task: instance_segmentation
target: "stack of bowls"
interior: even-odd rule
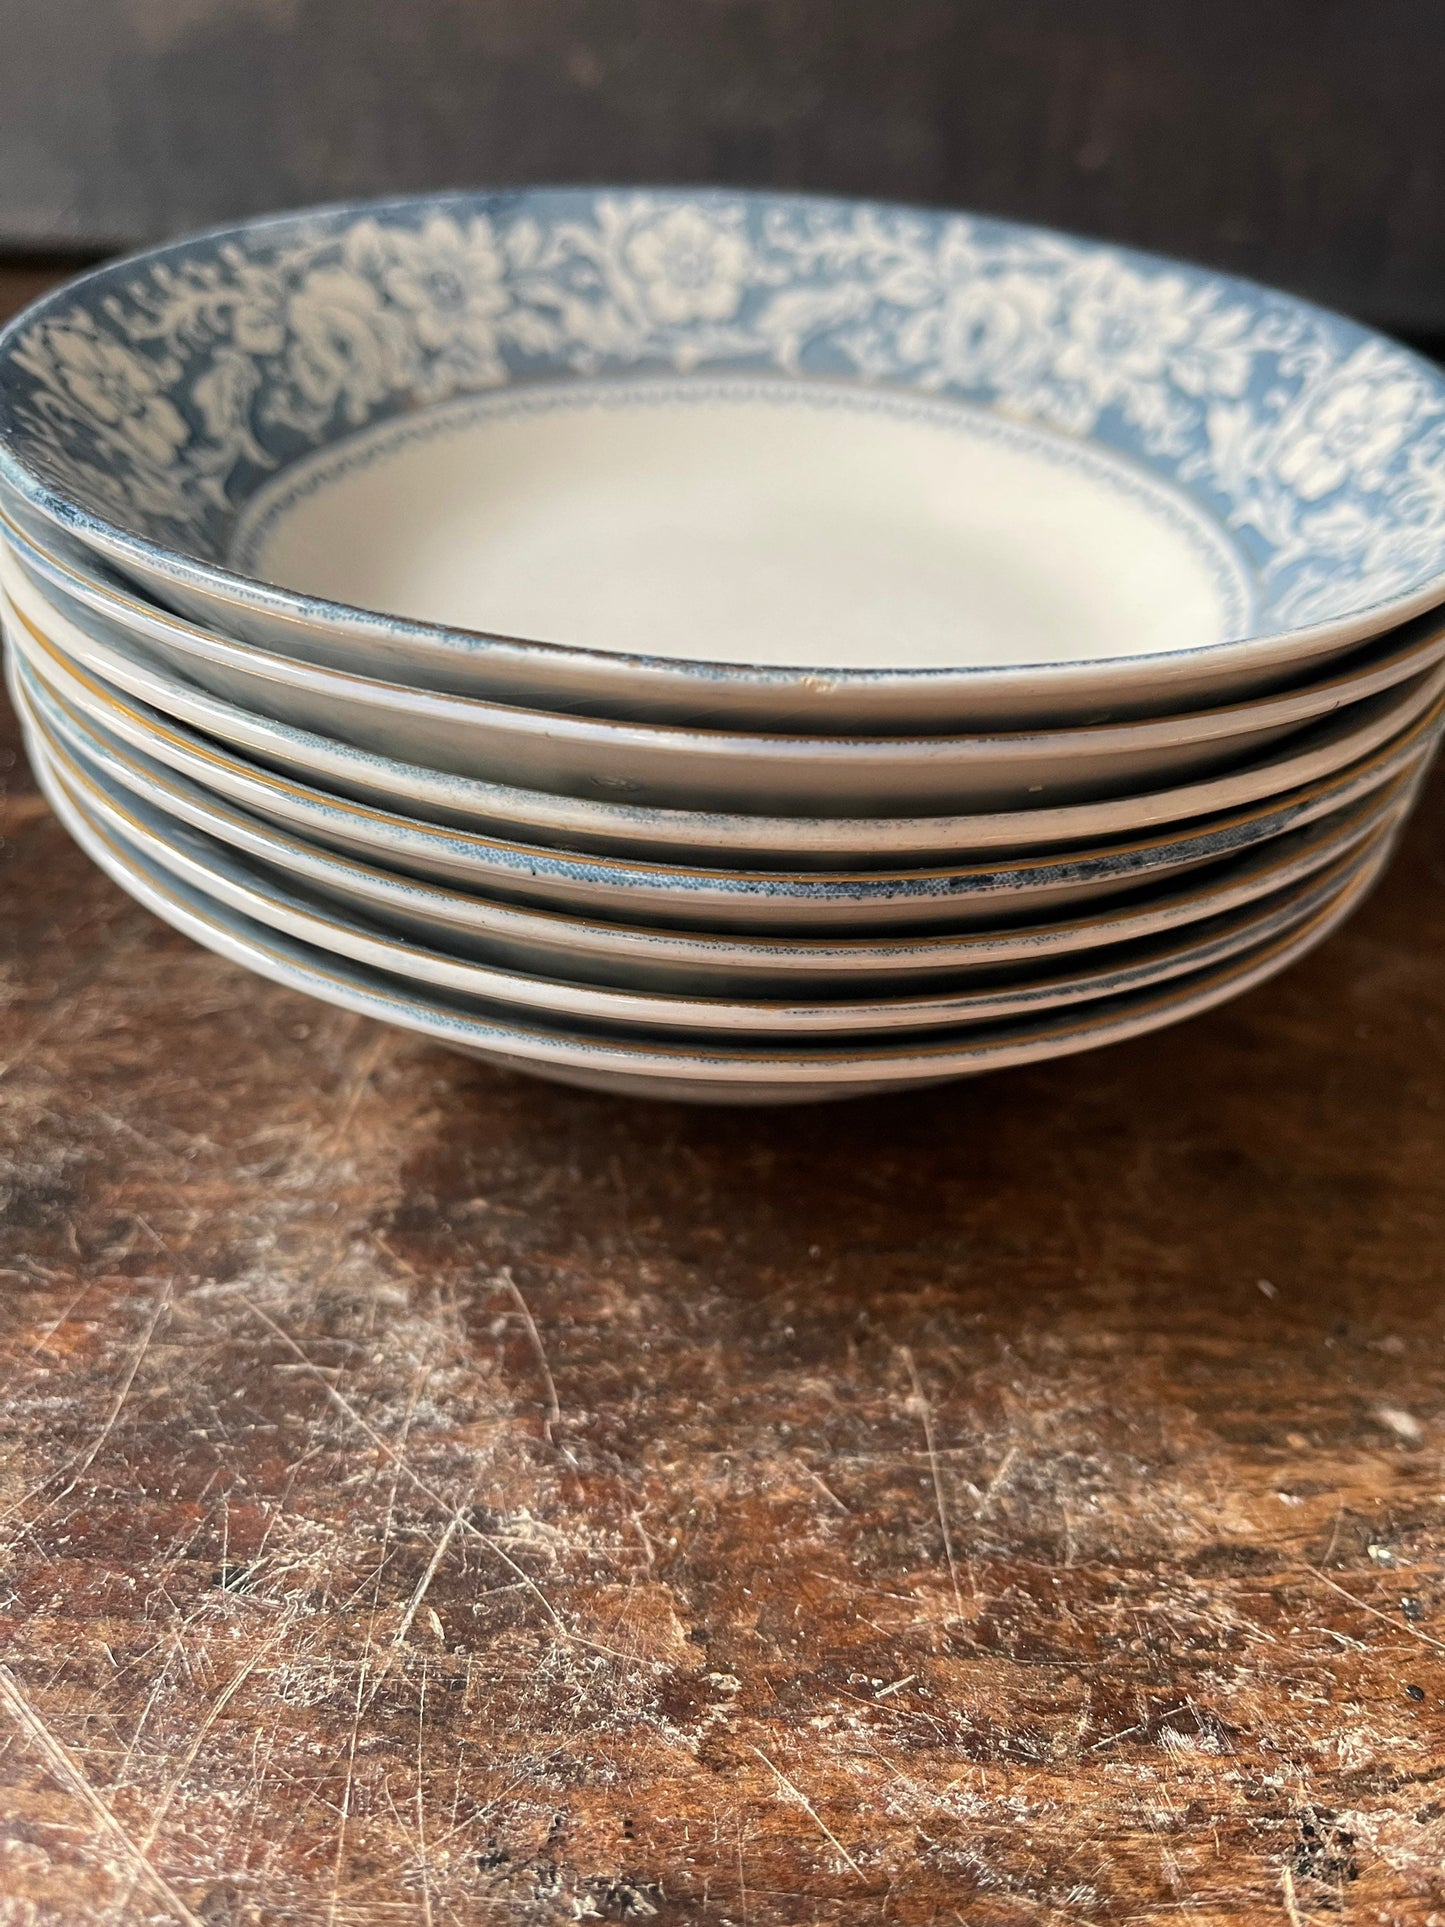
[[[11,685],[41,785],[76,840],[121,885],[177,927],[273,979],[497,1061],[574,1083],[712,1101],[801,1101],[918,1084],[1094,1047],[1205,1010],[1283,968],[1340,923],[1379,875],[1437,741],[1444,697],[1445,381],[1425,361],[1341,318],[1223,276],[1003,222],[854,203],[729,193],[542,190],[356,206],[248,223],[111,264],[42,300],[0,336],[0,573]]]

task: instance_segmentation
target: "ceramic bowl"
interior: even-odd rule
[[[781,850],[797,828],[797,847],[819,852],[819,840],[797,826],[821,820],[847,825],[835,834],[838,843],[865,851],[874,862],[904,838],[941,850],[1013,849],[1172,821],[1247,803],[1332,773],[1371,753],[1433,710],[1445,693],[1445,663],[1434,666],[1305,726],[1288,730],[1282,743],[1213,777],[1070,807],[1039,800],[1026,808],[960,813],[955,781],[954,815],[907,823],[831,815],[842,799],[835,790],[825,817],[774,819],[766,833]],[[101,617],[54,592],[48,598],[0,552],[0,576],[8,593],[12,635],[23,645],[66,657],[190,720],[199,716],[193,681]],[[254,719],[268,702],[273,672],[307,679],[296,706],[318,724],[336,724],[337,690],[344,686],[347,727],[356,734],[356,715],[365,712],[362,730],[384,745],[407,735],[394,706],[381,699],[382,684],[258,655],[246,646],[209,639],[203,662],[186,662],[189,672],[213,677],[219,661],[240,743],[254,742]],[[924,808],[947,800],[950,764],[967,769],[989,749],[1048,769],[1051,746],[1067,735],[1114,739],[1132,727],[1167,733],[1173,725],[1159,722],[1108,729],[960,739],[872,739],[887,768],[908,774],[907,751],[920,752],[911,806]],[[462,699],[393,692],[427,708],[427,754],[448,754],[437,733],[449,741],[460,764],[474,709],[511,717],[517,714]],[[736,782],[741,805],[768,801],[746,739],[708,732],[658,731],[653,735],[733,746],[715,765],[716,780]],[[840,739],[754,738],[775,752],[773,776],[787,767],[805,788],[819,780],[826,756],[805,776],[813,752],[856,748]],[[701,809],[690,812],[697,826],[728,838],[735,823]],[[855,796],[855,808],[884,807],[887,798]],[[302,754],[318,737],[318,727],[303,730]],[[206,712],[212,729],[225,718],[213,706]],[[548,738],[540,735],[536,748],[546,758]],[[1425,660],[1439,656],[1432,636]],[[395,754],[372,750],[394,766]],[[678,768],[688,767],[687,756],[678,750]],[[286,684],[287,707],[298,691]]]
[[[115,595],[77,599],[75,577],[39,582],[18,542],[0,552],[0,579],[11,607],[34,629],[79,659],[110,638],[141,646],[191,681],[245,708],[385,755],[464,775],[483,770],[503,781],[588,797],[727,810],[786,810],[830,816],[1034,807],[1146,790],[1237,763],[1342,711],[1385,715],[1404,702],[1445,652],[1445,626],[1425,624],[1355,682],[1351,677],[1216,709],[1125,723],[955,736],[858,737],[758,735],[648,723],[624,724],[424,691],[274,655]]]
[[[614,1032],[578,1022],[517,1021],[465,1009],[443,992],[406,987],[395,979],[268,929],[152,864],[76,806],[37,745],[34,754],[37,779],[60,820],[90,858],[140,903],[201,944],[280,984],[508,1068],[605,1092],[698,1102],[744,1104],[813,1102],[923,1087],[962,1076],[1063,1056],[1135,1037],[1212,1008],[1278,973],[1319,943],[1353,910],[1376,878],[1370,866],[1302,925],[1237,957],[1167,985],[1036,1018],[980,1026],[963,1037],[843,1046],[748,1047],[712,1037],[692,1043],[624,1039]]]
[[[394,813],[463,828],[478,826],[509,839],[611,854],[683,856],[701,864],[742,863],[759,867],[878,866],[896,860],[1004,850],[1014,852],[1116,835],[1138,824],[1151,825],[1209,815],[1249,835],[1270,835],[1284,822],[1362,792],[1414,751],[1435,727],[1429,714],[1394,741],[1339,771],[1282,790],[1277,798],[1220,809],[1217,782],[1102,803],[949,817],[828,819],[657,810],[563,798],[435,772],[372,754],[263,718],[199,690],[133,650],[96,643],[90,658],[106,682],[61,653],[32,626],[19,620],[9,625],[11,640],[52,687],[61,687],[70,702],[137,746],[163,756],[155,742],[193,742],[176,719],[193,724],[214,742],[242,746],[265,770],[292,776],[340,798],[378,803]]]
[[[56,780],[95,826],[107,829],[155,867],[264,927],[416,986],[446,990],[490,1010],[515,1015],[534,1012],[648,1032],[839,1038],[894,1032],[935,1032],[1030,1016],[1136,992],[1215,965],[1296,929],[1329,905],[1366,869],[1377,868],[1395,831],[1393,818],[1377,826],[1351,848],[1304,879],[1258,903],[1153,940],[1111,949],[1103,962],[1074,960],[1045,970],[1016,966],[980,984],[925,996],[816,1003],[746,1001],[612,990],[503,970],[400,940],[379,926],[317,905],[273,875],[105,781],[94,767],[67,752],[32,709],[24,718]]]
[[[192,829],[300,891],[414,942],[505,968],[596,984],[709,996],[867,996],[923,984],[932,989],[1017,966],[1049,969],[1062,957],[1157,937],[1246,908],[1291,889],[1354,851],[1406,811],[1422,775],[1427,749],[1361,799],[1312,816],[1300,826],[1233,854],[1227,841],[1222,855],[1205,842],[1209,860],[1161,872],[1160,880],[1114,901],[1087,902],[1081,914],[932,935],[918,933],[804,938],[650,927],[531,908],[356,861],[279,830],[188,785],[154,782],[138,767],[108,753],[95,731],[81,731],[21,664],[12,659],[9,674],[14,701],[57,745],[133,808],[145,808]]]
[[[931,728],[1189,709],[1288,677],[1445,599],[1445,381],[1432,365],[1345,319],[1227,276],[1004,221],[863,203],[757,193],[529,189],[350,206],[247,222],[111,264],[44,298],[0,335],[0,481],[32,517],[65,529],[161,600],[228,635],[407,683],[539,707],[796,729]]]
[[[88,723],[63,697],[35,683],[28,692],[50,731],[125,789],[213,835],[247,835],[264,822],[289,832],[298,850],[348,855],[368,865],[449,884],[485,898],[683,929],[777,930],[809,935],[826,927],[862,935],[884,927],[965,927],[1060,913],[1069,907],[1128,891],[1218,858],[1220,840],[1215,826],[1042,854],[925,870],[813,872],[703,870],[539,851],[383,813],[278,779],[252,774],[221,751],[184,753],[173,737],[158,739],[161,756],[130,748],[101,724]]]
[[[1208,766],[1261,747],[1299,726],[1391,689],[1431,668],[1445,656],[1445,619],[1434,612],[1340,658],[1324,672],[1262,699],[1108,729],[1065,728],[1030,739],[1015,731],[961,740],[958,752],[969,770],[978,764],[986,784],[1004,783],[1011,745],[1021,758],[1041,747],[1052,755],[1049,783],[1028,786],[1029,794],[1062,793],[1082,780],[1080,766],[1160,776]],[[56,595],[61,611],[83,610],[113,624],[130,640],[158,651],[184,673],[205,681],[208,669],[254,658],[254,650],[218,658],[212,645],[227,640],[166,619],[164,613],[130,593],[124,581],[59,534],[48,543],[28,536],[0,510],[0,557],[9,552],[22,566],[14,581]],[[749,741],[723,731],[669,732],[650,729],[619,738],[617,732],[578,722],[571,743],[578,756],[598,742],[614,751],[620,740],[635,746],[637,765],[646,766],[648,746],[691,749],[699,758],[737,757]],[[484,730],[502,726],[533,731],[545,726],[536,713],[509,712],[499,726],[495,710],[470,707],[461,714],[482,718]],[[884,745],[847,740],[823,753],[851,762],[855,755],[884,755]],[[937,757],[960,739],[928,737],[919,747],[924,754]],[[779,751],[775,734],[760,738],[764,760]],[[914,754],[907,740],[887,747],[895,757]],[[298,665],[288,675],[288,686],[309,681]],[[393,692],[392,706],[406,709],[409,692]],[[965,769],[959,782],[962,797],[970,779]],[[349,674],[342,693],[354,696]]]

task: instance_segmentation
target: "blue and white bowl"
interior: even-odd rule
[[[1049,918],[1137,893],[1183,874],[1217,869],[1248,843],[1249,828],[1222,834],[1217,821],[1180,832],[1071,849],[1037,858],[1013,857],[947,867],[833,872],[746,871],[621,862],[538,850],[389,816],[290,783],[249,781],[233,758],[182,759],[175,733],[140,748],[82,713],[17,655],[15,685],[47,735],[112,784],[219,841],[229,841],[323,887],[347,875],[433,881],[465,899],[526,905],[610,921],[689,931],[869,935],[886,930],[957,932]],[[1347,837],[1353,812],[1332,825]]]
[[[1238,957],[1292,931],[1332,905],[1363,874],[1379,871],[1401,812],[1399,804],[1363,827],[1281,867],[1285,879],[1240,910],[1201,918],[1151,940],[1112,946],[1050,966],[1037,958],[923,994],[780,1000],[593,985],[472,959],[386,927],[385,921],[294,886],[286,869],[250,861],[225,841],[188,827],[126,784],[114,784],[92,759],[49,726],[22,686],[15,693],[35,751],[79,811],[166,874],[264,927],[410,984],[457,994],[469,1004],[515,1014],[578,1020],[652,1034],[836,1040],[889,1034],[964,1031],[980,1024],[1026,1018],[1147,990]]]
[[[937,981],[1018,964],[1047,968],[1052,960],[1180,929],[1261,903],[1407,815],[1430,759],[1435,727],[1426,724],[1336,777],[1282,794],[1266,807],[1222,812],[1177,831],[1066,850],[1051,863],[980,864],[951,914],[945,880],[914,875],[925,900],[929,882],[945,883],[943,934],[915,915],[907,927],[866,931],[867,907],[857,905],[827,928],[796,936],[778,927],[790,920],[807,924],[805,887],[815,884],[823,897],[889,879],[876,871],[826,876],[716,871],[691,873],[657,864],[645,878],[635,869],[486,843],[357,806],[339,805],[323,793],[221,752],[215,746],[53,663],[12,651],[7,672],[15,702],[47,740],[180,825],[411,938],[511,967],[623,987],[646,987],[715,995],[721,985],[741,995],[797,992],[875,994],[890,984]],[[1079,885],[1077,915],[1059,903],[1060,886]],[[970,917],[968,894],[993,899]],[[671,895],[676,914],[669,919],[657,899]]]
[[[202,888],[182,874],[171,845],[166,863],[159,865],[82,804],[62,779],[41,738],[29,743],[37,777],[56,814],[85,852],[130,895],[196,941],[278,983],[506,1068],[612,1093],[708,1103],[802,1103],[896,1091],[1098,1048],[1202,1013],[1268,979],[1308,952],[1345,918],[1373,884],[1386,855],[1383,850],[1338,883],[1324,905],[1240,952],[1171,980],[1042,1013],[901,1038],[763,1039],[722,1030],[683,1040],[673,1030],[645,1029],[634,1035],[572,1009],[555,1019],[533,1007],[524,1013],[403,976],[300,938],[237,907],[209,875]]]
[[[62,528],[168,606],[263,648],[416,686],[597,715],[828,732],[1170,713],[1284,683],[1445,599],[1445,380],[1422,359],[1341,317],[1216,273],[1005,222],[862,203],[723,191],[525,190],[356,205],[245,223],[107,266],[43,300],[0,335],[0,491],[22,524]]]
[[[1432,614],[1353,655],[1348,673],[1318,677],[1302,687],[1166,717],[950,734],[855,735],[739,731],[563,714],[411,687],[278,655],[160,611],[75,569],[36,571],[32,545],[18,538],[0,556],[0,591],[13,628],[96,668],[119,651],[149,659],[244,710],[437,771],[464,776],[478,772],[543,793],[736,813],[783,811],[814,818],[1014,811],[1024,816],[1077,802],[1125,801],[1133,809],[1156,809],[1171,790],[1252,770],[1265,793],[1271,761],[1288,751],[1307,756],[1328,741],[1343,761],[1397,732],[1432,705],[1445,686],[1445,626]]]

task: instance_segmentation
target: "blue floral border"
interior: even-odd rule
[[[865,204],[715,191],[535,190],[352,207],[243,225],[112,265],[42,303],[0,337],[0,475],[24,495],[213,565],[224,563],[239,510],[278,469],[352,431],[455,396],[561,377],[720,370],[806,376],[960,399],[1115,450],[1191,496],[1229,529],[1261,579],[1260,621],[1277,630],[1335,620],[1445,584],[1445,381],[1423,360],[1342,318],[1225,276],[1001,221]]]

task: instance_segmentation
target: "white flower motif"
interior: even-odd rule
[[[1188,305],[1195,324],[1191,338],[1177,346],[1169,358],[1168,377],[1190,396],[1221,395],[1237,399],[1246,392],[1254,363],[1254,352],[1250,337],[1254,322],[1247,308],[1218,306],[1197,294]]]
[[[1054,291],[1047,283],[1020,274],[970,281],[949,291],[942,312],[935,355],[941,372],[948,381],[969,388],[1011,380],[1024,366],[1037,363],[1044,350],[1043,327],[1054,305]]]
[[[696,207],[683,205],[671,209],[633,232],[625,245],[625,261],[640,283],[644,301],[657,321],[674,325],[700,320],[722,321],[733,316],[740,305],[749,264],[749,250],[741,233],[733,226],[711,217]]]
[[[59,326],[49,331],[48,343],[62,384],[76,402],[143,460],[162,467],[190,437],[183,417],[162,389],[162,373],[146,359],[115,342],[83,328]]]
[[[253,301],[238,305],[233,320],[232,338],[237,350],[245,355],[264,356],[278,353],[284,345],[286,326],[285,302],[280,289],[275,289],[267,301]]]
[[[193,383],[192,396],[206,432],[217,443],[244,434],[248,410],[261,378],[260,371],[254,358],[235,349],[223,347],[218,349],[209,366]]]
[[[380,278],[385,293],[409,318],[421,349],[441,357],[451,381],[503,378],[498,346],[497,320],[509,308],[505,262],[488,220],[478,217],[463,228],[451,218],[437,213],[419,230],[396,229],[385,232]]]
[[[1242,395],[1250,377],[1251,355],[1246,338],[1250,319],[1245,309],[1220,307],[1207,287],[1192,287],[1182,274],[1146,276],[1107,255],[1086,265],[1070,278],[1066,313],[1069,338],[1054,360],[1055,375],[1080,385],[1098,409],[1117,403],[1133,421],[1154,427],[1179,414],[1170,384],[1194,398],[1209,394]]]
[[[1166,368],[1170,352],[1190,339],[1194,324],[1186,308],[1187,291],[1183,282],[1171,276],[1151,280],[1107,260],[1090,266],[1077,276],[1066,318],[1071,338],[1059,355],[1055,367],[1064,377],[1081,381],[1102,405],[1115,400],[1128,385],[1159,378]]]
[[[1367,343],[1353,354],[1321,388],[1304,396],[1301,404],[1281,425],[1274,465],[1276,475],[1306,501],[1315,501],[1350,481],[1368,492],[1380,487],[1418,409],[1427,400],[1421,381],[1401,358],[1378,343]]]
[[[349,269],[337,266],[314,269],[290,298],[287,317],[292,336],[287,369],[303,397],[315,407],[330,410],[339,400],[349,421],[361,422],[394,384],[400,371],[395,318],[387,318],[374,285]]]

